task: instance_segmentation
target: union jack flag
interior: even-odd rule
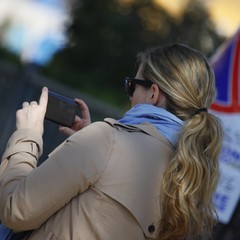
[[[219,48],[210,61],[215,73],[217,93],[217,97],[214,103],[212,104],[211,109],[214,114],[222,120],[225,136],[223,140],[222,152],[219,158],[221,176],[215,196],[215,204],[218,216],[221,223],[227,224],[231,219],[235,210],[240,198],[240,144],[239,146],[240,138],[240,63],[240,28],[233,37],[229,39]]]
[[[212,104],[211,109],[219,112],[230,113],[236,113],[240,112],[240,28],[235,35],[225,43],[223,45],[217,52],[213,58],[211,62],[214,70],[216,79],[217,97],[216,101]]]

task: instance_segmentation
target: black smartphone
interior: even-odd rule
[[[48,102],[47,109],[45,117],[45,119],[63,126],[71,127],[73,123],[75,117],[77,113],[78,107],[77,103],[74,100],[51,91],[49,91],[48,94]]]

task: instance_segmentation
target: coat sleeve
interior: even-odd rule
[[[41,151],[41,137],[36,137],[34,132],[28,131],[15,132],[9,141],[8,146],[3,156],[1,167],[5,169],[0,170],[0,217],[2,222],[7,226],[17,231],[36,229],[51,216],[70,201],[74,197],[94,185],[103,172],[107,164],[111,154],[113,142],[112,129],[109,125],[103,122],[99,122],[93,124],[74,134],[64,142],[50,154],[48,159],[40,166],[36,167],[38,158]]]

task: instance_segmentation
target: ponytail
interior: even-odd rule
[[[175,44],[167,47],[151,49],[143,53],[138,56],[140,62],[144,67],[144,75],[145,79],[151,79],[161,90],[165,94],[166,100],[166,109],[181,119],[184,123],[173,158],[169,162],[163,176],[160,198],[161,219],[160,223],[160,240],[206,239],[211,232],[214,222],[215,208],[214,210],[213,198],[217,185],[219,177],[219,171],[218,158],[221,148],[223,133],[222,127],[220,122],[213,114],[206,112],[214,100],[216,92],[214,75],[213,71],[202,53],[187,46],[182,44]]]
[[[219,177],[219,170],[218,157],[221,147],[221,141],[223,133],[221,125],[218,119],[210,113],[200,112],[192,116],[186,121],[181,133],[176,151],[174,156],[169,163],[165,171],[162,184],[161,205],[161,211],[163,218],[160,225],[162,231],[161,236],[161,240],[169,239],[173,240],[186,239],[185,237],[189,235],[189,239],[203,239],[200,237],[204,234],[205,238],[210,235],[214,222],[214,218],[215,210],[213,202],[213,194],[216,189]]]

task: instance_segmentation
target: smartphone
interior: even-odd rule
[[[63,126],[71,127],[73,123],[75,117],[77,113],[78,107],[77,103],[72,99],[66,97],[54,92],[50,91],[48,93],[48,101],[47,110],[46,112],[45,119],[60,125]]]

